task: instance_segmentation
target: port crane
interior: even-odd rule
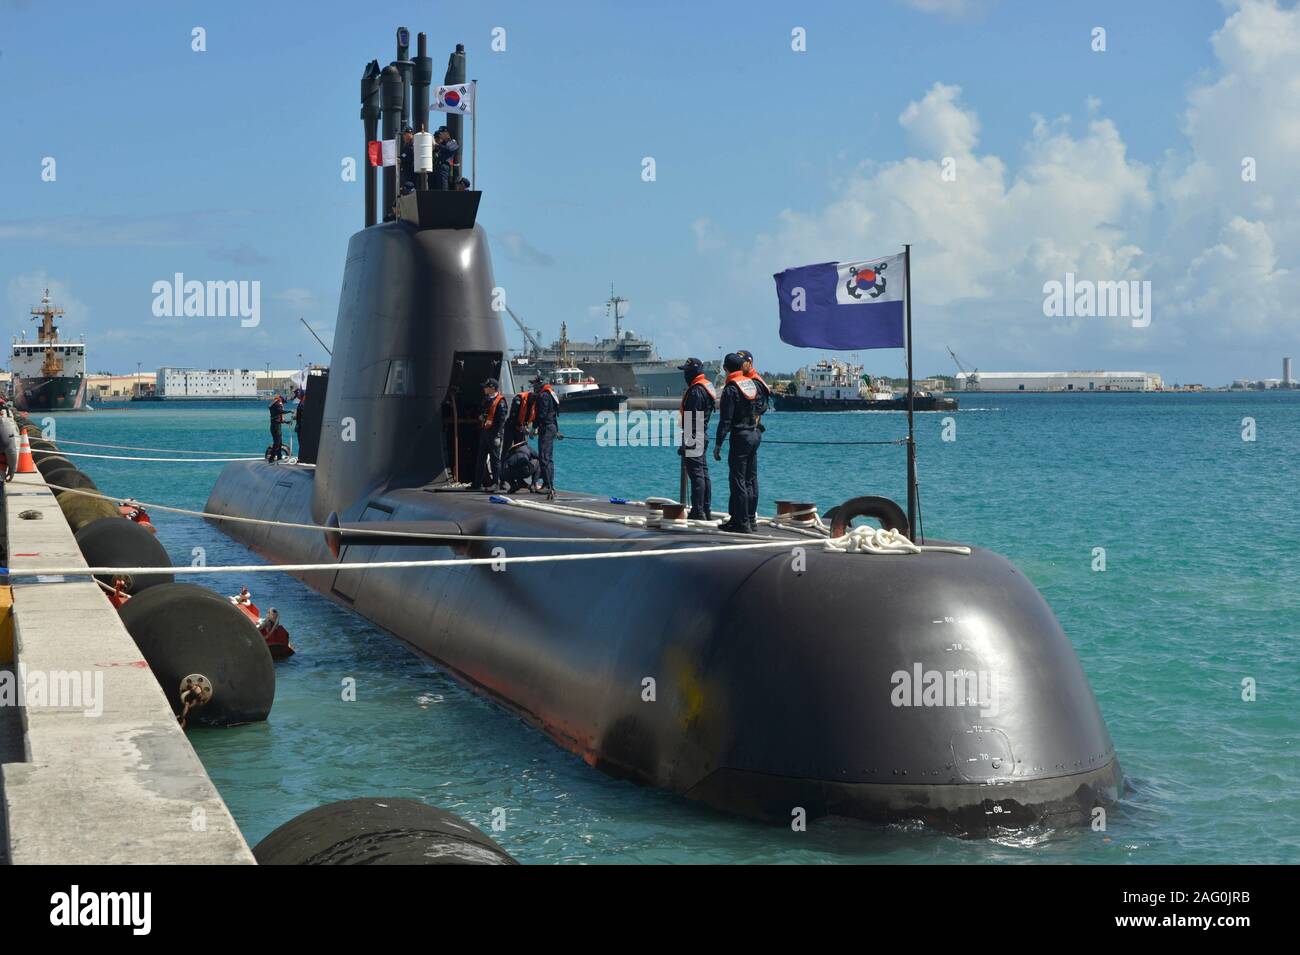
[[[543,350],[541,343],[518,317],[507,304],[505,309],[522,333],[528,346],[530,346],[533,354],[540,354]]]
[[[949,347],[945,346],[959,372],[966,375],[965,385],[968,389],[971,385],[977,385],[979,380],[979,368],[974,368],[968,369],[962,362],[954,351]]]

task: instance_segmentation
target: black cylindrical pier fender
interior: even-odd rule
[[[56,499],[74,534],[94,521],[107,518],[123,519],[118,510],[111,502],[101,498],[77,493],[73,491],[64,491],[56,494]]]
[[[410,798],[367,797],[328,804],[308,811],[288,821],[266,836],[252,851],[260,865],[512,865],[518,863],[484,832],[456,815]]]
[[[836,538],[845,535],[854,517],[867,517],[877,519],[883,529],[901,531],[910,536],[909,524],[906,515],[900,506],[888,498],[877,496],[863,496],[848,500],[827,512],[824,519],[831,524],[831,537]]]
[[[56,454],[51,453],[33,452],[33,460],[42,477],[46,477],[50,471],[58,468],[67,467],[76,468],[73,462],[66,458]]]
[[[120,617],[155,676],[175,713],[191,724],[226,726],[266,720],[273,705],[275,689],[274,665],[264,638],[247,616],[226,598],[193,584],[164,583],[131,597],[121,608]],[[182,698],[186,686],[194,684],[211,689],[208,700],[196,699],[187,712]]]
[[[42,475],[48,485],[52,485],[58,494],[58,488],[73,488],[98,491],[97,486],[91,478],[83,472],[72,466],[64,466],[50,469]]]
[[[28,435],[29,446],[34,453],[39,452],[43,452],[58,453],[58,447],[54,442],[40,437],[33,437]]]
[[[121,567],[154,567],[171,566],[171,561],[158,538],[136,522],[123,519],[118,521],[93,521],[76,532],[75,537],[84,558],[90,566]],[[173,574],[141,574],[128,580],[124,589],[128,594],[137,595],[152,587],[173,582]],[[96,578],[110,587],[114,586],[113,575],[101,574]]]

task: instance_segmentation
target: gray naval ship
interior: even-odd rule
[[[794,814],[923,823],[971,835],[1024,826],[1079,824],[1117,795],[1123,781],[1116,753],[1075,651],[1043,597],[1017,568],[993,551],[926,539],[936,550],[884,555],[833,545],[865,538],[855,515],[910,535],[902,509],[883,498],[862,497],[839,504],[822,520],[797,504],[752,537],[685,522],[680,506],[561,490],[553,503],[471,493],[481,382],[508,367],[506,335],[491,298],[495,283],[477,192],[397,191],[391,168],[383,172],[381,221],[377,221],[375,171],[367,169],[365,222],[347,246],[331,367],[312,374],[299,463],[238,462],[226,465],[210,494],[209,512],[275,522],[261,526],[216,520],[216,526],[272,562],[320,564],[326,568],[294,572],[307,586],[378,625],[475,692],[509,710],[596,769],[734,813],[789,823]],[[371,62],[360,85],[365,140],[393,137],[403,121],[426,117],[432,68],[422,33],[416,58],[399,42],[397,61],[382,70]],[[511,557],[591,558],[508,565],[503,573],[465,560],[492,558],[498,545]],[[457,566],[380,568],[375,561],[456,560]],[[450,58],[447,83],[465,78],[463,46]]]
[[[661,358],[654,342],[622,326],[628,300],[614,292],[611,285],[610,298],[605,302],[606,316],[613,320],[614,336],[588,340],[572,340],[567,335],[567,323],[562,323],[560,337],[547,346],[511,309],[506,310],[523,336],[524,347],[512,355],[512,366],[516,380],[525,380],[535,374],[552,374],[558,369],[576,365],[592,376],[599,385],[617,389],[628,397],[679,398],[683,384],[680,369],[686,358]],[[706,362],[705,372],[712,380],[720,377],[720,361]]]

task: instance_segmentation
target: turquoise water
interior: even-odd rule
[[[1042,590],[1078,650],[1125,769],[1131,791],[1110,815],[1108,830],[1035,833],[993,841],[963,840],[914,829],[825,820],[802,834],[736,820],[673,796],[606,778],[509,715],[471,695],[377,629],[280,574],[208,580],[224,593],[248,582],[259,605],[279,607],[300,653],[277,667],[277,699],[269,723],[228,730],[192,730],[191,739],[251,844],[293,815],[328,801],[364,795],[411,796],[450,809],[491,832],[494,809],[505,809],[506,828],[492,835],[523,862],[905,862],[1248,863],[1300,861],[1300,561],[1300,466],[1300,392],[1287,394],[963,396],[953,441],[943,441],[944,414],[918,415],[919,462],[926,533],[985,545],[1012,558]],[[106,406],[91,413],[57,416],[58,438],[150,447],[261,451],[268,442],[262,405],[235,404]],[[766,446],[761,457],[764,509],[777,497],[815,498],[823,509],[864,492],[904,499],[902,451],[895,447]],[[562,486],[623,495],[676,494],[676,455],[663,448],[599,448],[592,442],[566,441],[556,451]],[[201,510],[219,465],[162,464],[76,459],[107,492]],[[768,440],[877,440],[905,434],[904,415],[869,414],[771,414]],[[196,546],[213,565],[250,562],[250,554],[198,519],[156,512],[153,517],[174,562],[190,563]],[[565,419],[570,436],[595,435],[595,417]],[[345,676],[357,679],[357,702],[340,700]],[[1241,699],[1246,677],[1257,683],[1256,702]],[[1246,417],[1255,420],[1256,441],[1241,440]],[[713,473],[725,506],[725,470],[716,464]],[[1106,571],[1092,570],[1097,547],[1105,548]],[[121,453],[63,444],[66,451]]]

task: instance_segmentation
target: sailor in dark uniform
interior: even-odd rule
[[[299,448],[301,448],[301,428],[303,419],[302,416],[306,395],[305,391],[301,388],[294,388],[293,398],[296,402],[293,415],[295,435]]]
[[[413,132],[410,126],[404,124],[402,128],[401,139],[402,144],[400,156],[400,172],[402,179],[400,193],[404,195],[415,190],[416,176],[414,167]]]
[[[682,397],[680,408],[682,423],[682,442],[678,452],[683,458],[691,493],[691,505],[688,517],[694,520],[711,520],[711,482],[707,460],[708,430],[709,419],[717,404],[717,396],[712,384],[704,373],[703,363],[698,358],[690,358],[680,367],[687,385]]]
[[[270,418],[270,431],[272,442],[271,447],[268,451],[268,460],[274,462],[280,460],[284,450],[282,434],[282,426],[284,422],[285,409],[283,396],[276,392],[268,407]]]
[[[545,382],[540,374],[532,380],[533,392],[534,414],[533,418],[538,438],[538,453],[542,480],[546,486],[548,500],[555,499],[555,473],[553,453],[555,439],[560,437],[558,428],[559,398],[550,384]]]
[[[503,474],[505,481],[509,483],[508,492],[514,494],[526,486],[532,488],[540,472],[540,464],[538,456],[531,448],[525,435],[521,437],[510,447],[503,460]]]
[[[728,522],[721,526],[722,530],[751,534],[755,528],[749,516],[756,513],[757,499],[751,480],[757,469],[756,457],[759,443],[758,419],[761,414],[759,400],[763,393],[757,382],[745,376],[742,370],[743,360],[738,354],[728,353],[724,360],[724,368],[728,373],[720,401],[719,421],[714,452],[715,460],[721,460],[722,445],[729,436],[732,441],[728,454],[730,497]]]
[[[771,390],[765,381],[756,371],[753,364],[753,356],[751,352],[742,349],[737,352],[743,363],[741,370],[745,377],[754,381],[758,384],[760,391],[759,397],[755,399],[758,422],[756,427],[757,441],[760,446],[765,427],[760,419],[769,409]],[[749,486],[751,502],[748,520],[751,530],[756,529],[757,506],[759,494],[757,459],[757,452],[751,459],[751,468],[749,478]]]
[[[494,379],[487,379],[483,384],[484,401],[483,410],[480,416],[481,426],[479,437],[475,475],[472,488],[492,492],[492,484],[502,482],[501,461],[503,436],[507,414],[504,398],[498,391],[498,382]]]
[[[434,160],[434,174],[431,188],[446,191],[452,188],[451,178],[454,164],[458,157],[459,145],[451,136],[447,126],[441,126],[434,134],[435,153]]]
[[[530,389],[524,389],[514,395],[511,402],[505,428],[505,447],[512,448],[518,441],[527,437],[534,421],[536,410],[534,396]]]

